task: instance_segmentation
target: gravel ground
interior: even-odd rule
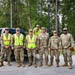
[[[71,69],[68,69],[68,67],[61,67],[61,65],[65,62],[63,61],[63,57],[64,56],[60,55],[60,66],[59,68],[56,67],[55,62],[55,60],[53,66],[51,67],[46,67],[45,64],[45,59],[43,62],[43,66],[41,67],[39,67],[39,55],[37,55],[37,60],[38,58],[37,63],[38,67],[36,68],[33,67],[35,66],[28,67],[28,62],[26,59],[25,63],[25,67],[19,67],[18,69],[16,62],[15,61],[11,62],[12,64],[12,66],[8,66],[6,61],[5,63],[4,61],[4,66],[2,67],[0,67],[0,75],[75,75],[75,56],[74,54],[72,58],[74,59],[73,60],[73,69],[69,70]],[[49,57],[50,59],[50,56]]]

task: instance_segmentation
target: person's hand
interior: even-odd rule
[[[50,48],[47,49],[50,51]]]
[[[59,52],[62,50],[58,49]]]
[[[25,46],[22,47],[25,49]]]
[[[38,52],[40,48],[38,47],[36,49]]]
[[[28,51],[28,48],[25,49]]]
[[[12,47],[12,50],[14,50],[14,47]]]
[[[6,49],[10,47],[9,46],[5,46]]]

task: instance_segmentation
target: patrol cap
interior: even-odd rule
[[[67,31],[67,28],[63,28],[63,31]]]
[[[38,25],[36,25],[36,27],[41,27]]]
[[[17,28],[15,29],[19,31],[20,29],[21,28]]]
[[[29,29],[29,32],[33,32],[33,30],[31,29]]]
[[[5,27],[5,30],[9,30],[9,28],[7,27]]]
[[[57,33],[56,29],[55,31],[54,29],[53,33]]]
[[[46,28],[44,27],[40,28],[43,30],[46,30]]]

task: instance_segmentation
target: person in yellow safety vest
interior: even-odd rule
[[[12,50],[14,50],[15,59],[17,63],[17,67],[20,67],[22,64],[22,67],[25,67],[24,60],[24,49],[22,48],[25,48],[25,39],[24,35],[20,33],[20,28],[16,28],[16,32],[17,33],[13,34],[12,39]]]
[[[4,32],[1,36],[1,40],[2,44],[1,42],[1,48],[2,56],[1,57],[4,57],[5,53],[7,57],[7,65],[11,66],[11,62],[10,64],[11,58],[10,59],[11,53],[11,34],[9,32],[9,28],[7,26],[5,29],[5,34]],[[1,62],[0,63],[0,67],[3,66],[3,59],[5,58],[2,58],[2,60],[0,60]]]
[[[32,64],[32,55],[33,57],[33,62],[35,69],[37,67],[36,62],[36,53],[37,43],[37,39],[36,35],[33,34],[33,30],[31,29],[29,29],[29,33],[26,37],[26,47],[28,55],[29,65],[27,66],[31,66]]]
[[[37,24],[33,31],[36,36],[38,36],[41,32],[40,26],[38,25]]]

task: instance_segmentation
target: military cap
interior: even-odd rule
[[[55,31],[54,29],[53,33],[57,33],[56,29]]]
[[[46,30],[46,28],[44,27],[40,28],[43,30]]]
[[[7,27],[5,27],[5,30],[9,30],[9,28]]]
[[[16,30],[20,30],[20,28],[16,28]]]
[[[63,28],[63,30],[67,30],[67,28]]]
[[[41,27],[38,25],[36,25],[36,27]]]
[[[29,29],[29,32],[34,31],[31,29]]]

